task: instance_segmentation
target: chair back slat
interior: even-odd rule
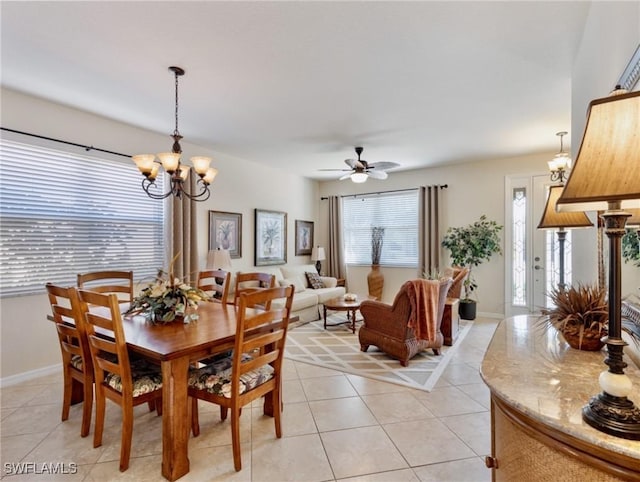
[[[247,293],[242,293],[239,298],[236,339],[233,362],[232,375],[232,391],[238,394],[240,376],[263,365],[270,364],[279,371],[281,364],[293,297],[293,287],[273,287]],[[285,298],[285,307],[266,311],[250,308],[259,305],[270,305],[273,299]],[[252,354],[253,360],[242,362],[242,355],[247,353]]]
[[[207,270],[198,272],[197,287],[202,290],[212,295],[214,300],[225,304],[228,302],[231,273],[224,270]]]
[[[94,365],[96,380],[104,380],[107,373],[115,373],[121,377],[122,385],[122,394],[130,397],[133,391],[130,363],[117,296],[112,293],[106,294],[85,290],[78,290],[81,308],[87,322],[87,331],[92,358]]]
[[[234,305],[238,306],[239,298],[242,293],[250,293],[263,290],[267,288],[272,288],[276,286],[276,277],[272,274],[260,272],[250,272],[248,273],[237,273],[234,294]],[[267,310],[269,310],[270,300],[269,300],[256,304],[263,306]]]
[[[52,312],[52,318],[55,323],[63,358],[63,363],[70,363],[72,355],[77,355],[82,357],[82,365],[90,374],[93,370],[86,328],[86,324],[79,308],[79,302],[75,288],[61,287],[48,283],[46,287]]]
[[[95,271],[97,272],[81,273],[77,275],[77,285],[79,289],[89,290],[104,294],[108,294],[113,293],[117,295],[120,303],[133,301],[134,288],[133,281],[133,271]]]

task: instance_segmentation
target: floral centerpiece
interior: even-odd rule
[[[159,270],[155,280],[142,290],[139,295],[135,297],[126,313],[129,314],[144,313],[152,323],[168,323],[181,318],[185,324],[198,319],[197,313],[185,314],[188,307],[196,309],[199,301],[211,301],[212,297],[202,290],[191,286],[173,275],[173,264],[177,255],[171,262],[169,271]]]

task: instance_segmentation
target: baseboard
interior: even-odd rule
[[[497,319],[504,319],[505,317],[504,313],[500,313],[482,312],[478,312],[476,317],[481,317]]]
[[[58,373],[62,370],[62,363],[49,366],[26,372],[2,378],[0,378],[0,388],[3,388],[45,376],[49,376]]]

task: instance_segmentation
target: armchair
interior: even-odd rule
[[[448,296],[450,298],[461,298],[464,282],[468,277],[470,272],[469,268],[463,267],[454,267],[445,269],[444,277],[452,277],[452,283],[450,289],[449,287]]]
[[[408,324],[412,309],[409,293],[413,281],[408,281],[403,284],[391,305],[376,301],[366,300],[361,303],[360,311],[365,322],[359,331],[360,350],[365,352],[370,345],[374,345],[389,355],[399,360],[402,366],[408,366],[408,361],[420,351],[429,348],[433,349],[434,354],[439,355],[439,348],[443,346],[444,338],[440,330],[447,293],[452,282],[451,278],[440,279],[438,294],[437,315],[436,319],[428,319],[427,323],[434,327],[435,338],[428,340],[416,338],[414,329],[409,327]]]

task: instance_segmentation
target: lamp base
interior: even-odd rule
[[[319,260],[317,261],[315,266],[319,276],[321,273],[321,263]]]
[[[587,405],[583,407],[582,414],[583,420],[589,425],[598,430],[617,437],[634,440],[640,440],[640,409],[635,406],[633,402],[626,397],[618,397],[610,395],[605,392],[603,392],[598,395],[592,397]]]

